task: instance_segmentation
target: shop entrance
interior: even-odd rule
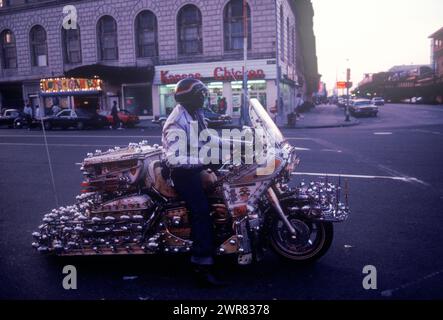
[[[99,101],[99,97],[97,96],[75,96],[74,99],[74,105],[76,109],[81,109],[89,111],[95,111],[100,108]]]

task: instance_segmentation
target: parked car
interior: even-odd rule
[[[221,114],[214,112],[210,109],[204,108],[203,111],[205,119],[207,122],[209,127],[216,127],[231,124],[232,122],[232,118],[228,115]]]
[[[375,97],[372,99],[372,103],[377,106],[383,106],[385,103],[384,99],[381,97]]]
[[[372,116],[376,117],[378,113],[378,106],[374,105],[371,100],[364,99],[361,99],[353,101],[353,103],[350,107],[350,113],[354,116]]]
[[[13,124],[13,128],[18,129],[20,129],[26,127],[30,128],[32,127],[36,127],[38,124],[35,119],[34,119],[29,115],[22,112],[20,112],[20,115],[14,119]]]
[[[66,109],[61,111],[54,116],[49,116],[45,117],[41,120],[36,120],[32,123],[35,126],[42,122],[46,130],[50,130],[54,128],[62,128],[60,129],[75,128],[81,130],[87,128],[102,128],[108,124],[106,117],[93,112],[89,112],[81,109],[71,110],[73,109]]]
[[[134,114],[133,114],[127,110],[122,110],[118,112],[118,116],[123,125],[127,127],[133,127],[140,122],[140,120],[138,116]],[[114,125],[114,120],[112,115],[109,112],[105,115],[109,125]]]
[[[8,126],[9,128],[13,128],[15,119],[22,116],[24,117],[25,115],[24,113],[16,109],[5,109],[0,115],[0,126]]]
[[[204,117],[207,123],[208,127],[219,127],[225,125],[231,124],[233,119],[229,116],[216,113],[211,110],[207,108],[203,108]],[[155,116],[153,120],[152,119],[152,123],[159,124],[162,129],[167,119],[167,116]]]

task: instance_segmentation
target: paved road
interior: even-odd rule
[[[49,260],[35,252],[30,248],[31,233],[40,223],[42,215],[55,206],[43,138],[40,131],[14,130],[0,130],[0,298],[15,299],[299,299],[406,299],[443,298],[443,219],[443,108],[430,106],[388,105],[381,107],[380,118],[361,120],[362,124],[356,127],[329,129],[286,130],[284,134],[298,147],[302,161],[294,181],[317,179],[319,174],[340,174],[349,177],[353,214],[347,222],[336,227],[334,243],[327,255],[311,267],[299,267],[283,262],[271,254],[259,265],[243,268],[223,261],[224,273],[231,283],[229,287],[216,290],[204,290],[195,288],[189,276],[186,257],[138,257]],[[147,139],[154,143],[159,143],[159,131],[155,129],[133,129],[121,131],[54,131],[49,133],[48,140],[54,171],[58,199],[61,204],[69,204],[79,192],[81,177],[77,163],[91,150]],[[62,289],[62,267],[67,264],[76,265],[79,275],[78,290],[66,291]],[[364,290],[362,268],[367,265],[376,266],[378,275],[377,290]]]

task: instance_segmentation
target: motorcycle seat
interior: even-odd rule
[[[168,198],[175,198],[179,196],[173,186],[171,186],[167,179],[165,179],[162,173],[163,168],[160,160],[157,160],[150,163],[148,171],[148,174],[152,183],[152,185],[159,193]],[[209,170],[202,170],[201,175],[202,182],[204,190],[208,190],[217,180],[217,177],[215,173]]]

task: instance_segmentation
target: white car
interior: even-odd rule
[[[372,103],[377,106],[383,106],[385,103],[384,99],[380,97],[375,97],[372,99]]]

